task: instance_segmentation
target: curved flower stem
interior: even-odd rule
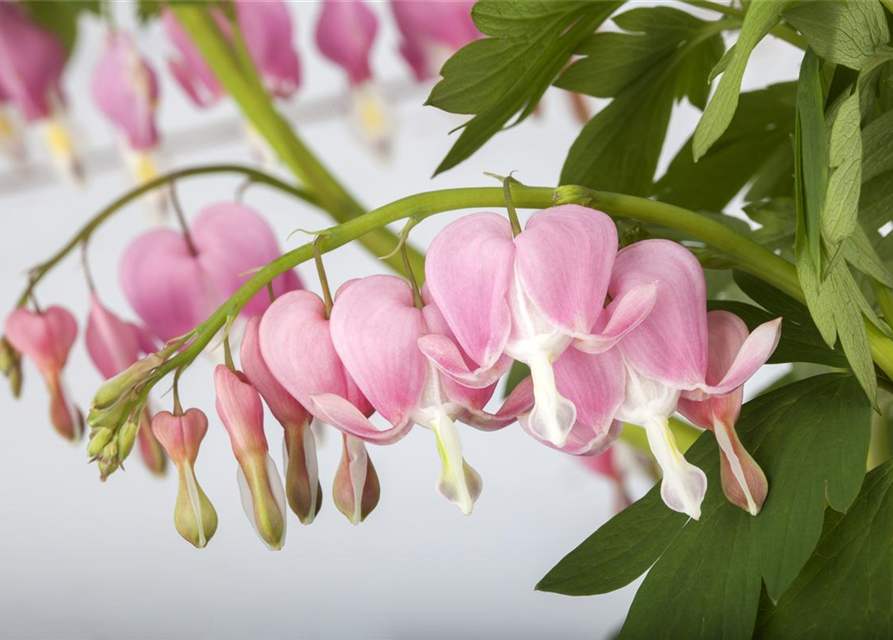
[[[30,270],[29,284],[17,302],[17,306],[23,307],[37,283],[57,264],[80,244],[88,241],[95,230],[109,218],[126,205],[147,193],[178,179],[209,174],[224,173],[238,173],[249,177],[253,182],[266,185],[289,194],[314,206],[319,206],[315,197],[301,188],[295,187],[259,170],[240,165],[221,164],[182,169],[164,175],[143,184],[118,198],[102,210],[78,231],[72,239],[49,259]]]
[[[245,117],[267,142],[283,162],[307,188],[315,194],[321,207],[329,213],[336,222],[343,223],[365,214],[365,210],[319,161],[277,111],[262,86],[249,56],[237,54],[220,31],[204,3],[171,3],[171,7],[217,77],[240,107]],[[398,239],[387,229],[375,228],[360,241],[375,256],[388,255],[398,243]],[[413,268],[418,273],[424,273],[424,255],[410,247],[409,258]],[[401,258],[393,254],[385,261],[396,271],[403,271]]]

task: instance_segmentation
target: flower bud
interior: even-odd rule
[[[56,431],[65,438],[72,441],[76,441],[80,439],[84,431],[84,420],[80,410],[69,403],[66,391],[59,373],[50,373],[46,380],[50,395],[50,412],[51,422]]]
[[[363,442],[355,437],[343,434],[343,452],[335,478],[333,489],[333,500],[338,509],[355,525],[363,521],[377,506],[380,496],[380,486],[377,474]]]
[[[143,410],[137,438],[141,459],[150,472],[156,475],[164,475],[167,465],[167,457],[162,446],[155,437],[152,431],[151,424],[151,419],[148,408]]]
[[[9,375],[12,369],[20,358],[20,354],[14,349],[5,336],[0,339],[0,373],[7,376]]]
[[[126,403],[136,398],[137,394],[135,387],[144,381],[151,372],[165,362],[166,358],[162,351],[150,354],[139,360],[116,376],[106,381],[97,392],[92,401],[90,415],[96,414],[96,419],[100,419],[104,416],[101,412]],[[93,424],[88,417],[88,423]]]
[[[289,506],[303,524],[311,524],[319,511],[322,501],[322,492],[318,477],[318,469],[316,451],[316,438],[312,428],[312,424],[309,420],[301,424],[294,425],[290,424],[284,425],[283,451],[285,474],[285,492]]]
[[[223,365],[218,365],[215,371],[216,403],[218,415],[229,433],[232,447],[239,464],[237,477],[242,495],[243,507],[249,519],[262,541],[272,550],[279,550],[284,543],[286,528],[286,499],[279,474],[268,453],[267,441],[263,429],[263,408],[259,394],[243,375],[232,371]]]
[[[104,482],[108,477],[118,469],[120,463],[119,456],[119,451],[117,439],[112,439],[101,451],[97,461],[100,474],[100,480]]]
[[[213,506],[201,488],[194,474],[194,466],[201,442],[207,432],[208,424],[205,414],[197,409],[189,409],[182,415],[174,415],[166,411],[160,412],[153,417],[151,424],[152,432],[178,469],[179,488],[174,516],[175,525],[181,536],[197,548],[203,548],[215,533],[218,520]]]
[[[92,458],[98,456],[110,441],[114,435],[114,433],[110,428],[101,427],[103,428],[94,429],[91,433],[87,451],[88,456]]]
[[[140,424],[136,415],[141,415],[141,411],[137,414],[131,414],[121,428],[117,431],[118,456],[119,464],[123,463],[130,454],[136,442],[137,435],[140,428]]]

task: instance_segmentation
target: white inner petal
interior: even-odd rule
[[[687,462],[678,448],[666,417],[654,415],[645,420],[643,425],[646,430],[649,446],[663,472],[661,487],[661,494],[664,501],[671,509],[685,513],[695,520],[699,520],[701,513],[701,505],[706,489],[706,476],[699,468]]]
[[[727,431],[729,427],[719,420],[714,420],[714,434],[717,440],[718,445],[727,458],[733,475],[744,495],[748,506],[748,512],[752,515],[757,515],[759,510],[753,498],[749,487],[747,483],[743,467]]]

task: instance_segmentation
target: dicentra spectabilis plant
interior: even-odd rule
[[[382,20],[393,20],[400,36],[390,52],[403,58],[414,81],[440,77],[426,104],[468,118],[435,176],[470,158],[496,134],[526,120],[548,92],[562,90],[603,100],[570,147],[556,186],[528,186],[509,176],[501,184],[426,191],[367,210],[309,149],[276,105],[302,82],[288,3],[139,3],[143,19],[160,19],[176,51],[169,69],[199,107],[231,96],[251,126],[296,178],[295,184],[246,165],[212,165],[174,171],[113,201],[56,254],[34,267],[0,340],[0,366],[16,397],[32,365],[47,382],[51,424],[66,438],[77,441],[85,422],[74,405],[89,406],[87,453],[104,480],[123,469],[137,442],[150,468],[160,470],[167,454],[179,473],[174,527],[194,547],[205,547],[217,531],[217,514],[195,477],[198,448],[207,431],[230,437],[246,516],[267,548],[282,548],[291,510],[303,525],[328,517],[322,484],[331,483],[331,502],[355,525],[406,485],[393,463],[373,465],[377,445],[397,446],[416,424],[430,431],[441,464],[434,485],[445,499],[470,515],[488,474],[463,430],[523,429],[544,454],[579,461],[615,482],[614,516],[548,572],[536,588],[569,595],[595,595],[617,590],[648,572],[636,594],[620,638],[891,637],[893,569],[893,452],[889,446],[893,397],[893,5],[887,0],[694,2],[648,7],[621,2],[393,1],[389,5],[333,0],[317,2],[316,51],[345,71],[366,136],[382,149],[393,135],[373,87],[371,55]],[[86,349],[105,381],[92,398],[71,398],[61,379],[78,331],[71,312],[37,303],[37,287],[64,258],[82,247],[85,267],[95,230],[132,200],[167,187],[178,225],[149,231],[125,246],[118,276],[138,324],[124,321],[101,303],[88,272]],[[33,5],[0,2],[0,104],[28,121],[47,119],[61,105],[60,78],[67,51]],[[157,143],[153,52],[137,53],[132,37],[114,30],[96,67],[91,92],[130,150],[145,152]],[[241,204],[242,190],[184,210],[173,192],[174,183],[220,173],[236,174],[328,213],[336,223],[287,253],[262,213]],[[803,51],[799,77],[754,90],[741,90],[751,53],[767,37]],[[323,255],[356,240],[396,273],[345,273],[331,296]],[[675,104],[683,100],[703,114],[669,164],[659,163]],[[216,419],[180,404],[181,374],[192,366],[216,392]],[[413,228],[442,212],[464,212],[435,232],[425,255],[409,244]],[[323,430],[339,433],[340,459],[331,478],[322,477]],[[282,428],[283,466],[277,469],[264,428],[266,407]],[[294,268],[313,259],[322,296],[303,288]],[[786,365],[768,391],[753,376],[767,363]],[[222,345],[216,369],[199,356]],[[642,479],[658,481],[643,497],[634,487]]]

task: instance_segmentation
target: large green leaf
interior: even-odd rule
[[[822,232],[824,239],[834,248],[846,239],[857,226],[859,198],[862,179],[862,139],[860,123],[859,93],[855,92],[844,100],[837,111],[831,128],[828,152],[829,156],[830,170],[824,208],[822,212]],[[804,170],[806,156],[804,152]],[[807,206],[809,201],[807,192]]]
[[[727,130],[703,157],[695,164],[692,154],[693,138],[689,139],[672,161],[667,171],[656,184],[655,193],[660,200],[694,210],[720,211],[765,167],[771,184],[761,189],[760,197],[790,194],[792,185],[790,138],[793,131],[795,82],[772,85],[764,89],[740,94],[740,105]],[[775,166],[780,159],[783,166]]]
[[[791,640],[854,638],[893,638],[893,486],[893,461],[889,461],[866,475],[860,495],[845,515],[831,510],[827,512],[821,539],[815,553],[794,582],[775,607],[768,603],[761,609],[756,631],[756,638]]]
[[[813,551],[821,533],[826,494],[831,507],[844,512],[857,496],[864,471],[870,431],[870,408],[852,375],[828,374],[793,383],[746,403],[736,426],[742,441],[767,474],[770,490],[761,514],[755,518],[727,502],[721,490],[715,439],[709,432],[702,435],[685,456],[708,473],[708,488],[699,522],[687,521],[661,504],[655,490],[626,512],[622,512],[559,563],[542,581],[539,588],[574,595],[602,593],[630,582],[659,555],[637,594],[620,638],[749,638],[754,626],[762,578],[770,595],[777,599],[793,581]]]
[[[739,37],[735,45],[720,61],[712,74],[722,73],[721,79],[696,128],[693,139],[693,157],[697,162],[725,131],[732,119],[737,107],[742,78],[751,52],[760,41],[780,20],[782,12],[789,3],[779,0],[750,0]]]
[[[489,37],[474,41],[451,57],[441,70],[442,78],[433,89],[426,103],[449,112],[475,115],[463,128],[461,135],[435,173],[446,171],[468,158],[518,114],[517,123],[532,112],[542,95],[569,60],[575,48],[620,6],[622,2],[592,2],[565,0],[542,1],[526,0],[483,0],[474,5],[472,15],[478,28]]]
[[[803,3],[785,11],[785,18],[798,29],[812,48],[824,59],[857,70],[861,69],[872,60],[879,49],[887,46],[889,35],[884,9],[877,0],[846,0],[829,2],[824,1]]]
[[[893,111],[888,111],[868,124],[862,132],[861,142],[862,141],[863,162],[861,178],[865,182],[870,181],[883,173],[893,170]]]
[[[579,52],[590,54],[573,64],[557,81],[557,85],[566,89],[604,97],[614,97],[613,101],[590,120],[572,146],[562,170],[561,182],[639,195],[649,195],[674,101],[686,95],[693,104],[702,104],[706,97],[708,70],[723,53],[721,31],[729,26],[727,22],[705,22],[677,9],[666,7],[634,9],[618,16],[613,21],[627,33],[596,34],[584,43]],[[620,45],[620,57],[615,60],[613,48]],[[603,74],[602,69],[606,64],[609,72]]]
[[[824,94],[822,86],[818,58],[812,50],[807,50],[802,63],[797,90],[797,120],[800,144],[799,154],[802,191],[802,223],[801,227],[804,245],[808,249],[811,262],[816,273],[821,271],[821,221],[826,195],[828,178],[825,125],[823,112]]]

